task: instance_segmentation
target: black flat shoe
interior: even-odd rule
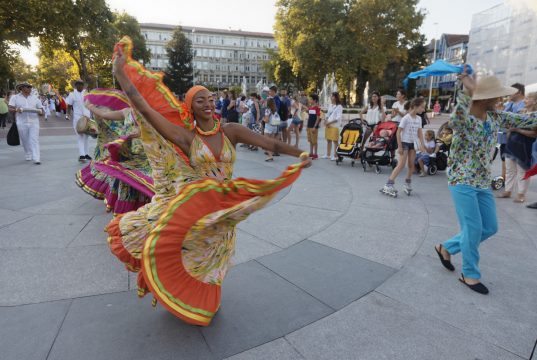
[[[476,284],[470,284],[466,283],[463,273],[461,276],[463,278],[459,278],[459,281],[463,283],[467,286],[472,290],[481,294],[485,295],[489,293],[489,291],[487,287],[480,282]]]
[[[533,209],[537,209],[537,202],[527,205],[527,208]]]
[[[441,251],[443,247],[441,243],[440,246],[439,244],[440,250],[435,247],[435,251],[436,251],[440,259],[443,266],[450,271],[454,271],[455,269],[455,268],[451,262],[450,260],[445,260],[442,255]]]

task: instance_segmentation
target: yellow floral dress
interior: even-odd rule
[[[152,171],[154,195],[150,202],[134,211],[118,216],[107,226],[108,240],[112,253],[132,271],[138,272],[138,293],[141,297],[150,291],[158,302],[173,314],[187,323],[204,326],[208,326],[220,306],[221,285],[229,267],[235,246],[235,225],[267,204],[279,191],[293,183],[300,174],[303,164],[299,163],[289,166],[279,177],[269,180],[232,178],[236,149],[222,131],[223,143],[220,154],[215,155],[199,135],[195,136],[186,155],[163,138],[144,118],[137,116],[142,142]],[[171,92],[163,85],[161,73],[150,72],[132,58],[132,43],[126,36],[115,47],[122,47],[128,59],[123,69],[136,88],[151,106],[170,122],[193,131],[193,122],[184,104],[177,101]]]

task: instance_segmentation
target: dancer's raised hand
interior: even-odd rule
[[[462,82],[466,91],[467,91],[468,95],[472,96],[476,86],[476,81],[475,74],[469,75],[468,72],[468,68],[466,64],[465,63],[463,71],[460,76],[459,74],[459,80],[460,78]]]
[[[123,68],[126,62],[125,55],[122,46],[118,43],[115,48],[113,59],[113,73],[116,75],[123,73]]]

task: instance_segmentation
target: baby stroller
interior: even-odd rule
[[[337,166],[338,164],[343,161],[343,157],[351,157],[351,166],[354,166],[355,160],[359,154],[361,142],[362,142],[363,130],[360,119],[351,119],[348,124],[344,126],[340,134],[341,140],[336,150],[337,157],[336,162]]]
[[[439,150],[435,153],[430,156],[429,160],[429,164],[427,170],[428,175],[435,175],[439,171],[444,171],[447,167],[447,161],[448,159],[450,146],[446,145],[442,140],[437,139],[436,143],[438,144]]]
[[[366,171],[368,166],[371,167],[375,164],[375,171],[378,175],[381,171],[380,166],[385,166],[390,165],[393,170],[397,165],[397,160],[394,155],[397,146],[396,135],[398,124],[394,122],[388,121],[387,122],[379,123],[375,128],[372,135],[371,135],[367,144],[361,155],[361,161],[364,172]],[[383,130],[389,131],[389,135],[385,138],[381,137],[380,134]]]

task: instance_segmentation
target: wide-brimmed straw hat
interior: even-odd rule
[[[33,87],[30,83],[26,82],[22,82],[16,85],[16,90],[19,91],[20,91],[21,86],[22,87],[27,86],[31,88]]]
[[[512,87],[504,86],[502,84],[498,78],[494,76],[485,76],[487,77],[480,78],[477,82],[476,87],[473,93],[472,100],[481,100],[497,98],[512,95],[518,92],[518,89]]]

